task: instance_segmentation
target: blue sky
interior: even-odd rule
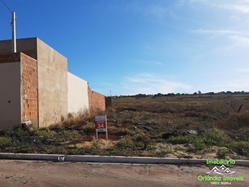
[[[11,10],[16,12],[17,38],[38,37],[63,55],[68,58],[68,71],[88,81],[91,89],[107,96],[111,91],[112,95],[129,95],[141,93],[149,94],[164,93],[192,93],[199,90],[203,92],[236,91],[249,91],[249,0],[3,0]],[[11,15],[7,8],[0,1],[0,40],[11,39]]]

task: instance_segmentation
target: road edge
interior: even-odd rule
[[[27,160],[36,160],[51,161],[55,161],[76,162],[89,162],[110,163],[124,163],[145,164],[206,164],[206,159],[191,159],[181,158],[177,159],[169,158],[165,158],[143,157],[135,157],[113,156],[105,156],[83,155],[73,155],[51,154],[37,154],[15,153],[0,153],[0,159],[6,159]],[[249,168],[249,161],[245,160],[235,160],[235,164],[233,165],[248,166]]]

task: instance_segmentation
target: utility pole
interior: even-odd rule
[[[12,50],[10,50],[14,53],[16,53],[16,31],[15,16],[15,12],[12,12],[11,11],[9,7],[2,1],[4,0],[0,0],[9,11],[11,13],[12,13],[12,23],[11,21],[12,29]]]
[[[110,95],[111,101],[111,108],[113,106],[113,102],[111,93],[111,89],[110,91]]]
[[[12,23],[11,21],[12,29],[12,52],[15,53],[16,53],[16,29],[15,16],[15,12],[12,12]]]

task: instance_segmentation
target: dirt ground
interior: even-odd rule
[[[87,186],[92,187],[103,187],[107,186],[130,187],[134,186],[139,187],[139,186],[148,187],[157,187],[164,186],[171,187],[175,186],[179,187],[184,186],[213,186],[209,181],[201,182],[196,179],[200,175],[204,176],[208,172],[215,166],[213,165],[145,165],[123,164],[112,164],[90,163],[55,162],[33,161],[1,160],[0,161],[0,187],[31,187],[35,186],[40,187],[59,187],[63,186],[66,187],[70,186],[79,187]],[[218,185],[221,186],[239,186],[244,187],[249,186],[249,167],[236,166],[232,165],[228,165],[229,169],[236,172],[232,176],[242,176],[245,180],[241,182],[236,181],[232,181],[230,185]]]
[[[187,148],[182,144],[174,144],[174,145],[170,143],[157,143],[154,145],[158,148],[154,150],[152,150],[144,151],[144,156],[150,157],[149,153],[156,152],[154,153],[159,153],[163,150],[165,150],[166,149],[162,147],[166,147],[172,150],[172,153],[169,153],[164,156],[164,158],[174,158],[176,159],[183,156],[180,155],[190,156],[193,159],[205,159],[214,160],[218,159],[217,154],[218,148],[223,148],[221,147],[214,146],[212,147],[203,149],[203,150],[198,153],[200,154],[193,153],[191,152],[181,151]],[[109,140],[101,139],[95,140],[97,139],[93,139],[89,141],[83,141],[79,143],[73,143],[70,141],[62,142],[59,144],[64,145],[68,145],[68,147],[74,148],[76,145],[78,148],[87,147],[91,147],[94,143],[98,143],[99,147],[99,149],[108,149],[115,145],[118,141],[119,140]],[[232,159],[228,156],[226,156],[226,159]],[[234,155],[238,155],[234,152],[233,151]],[[245,158],[242,155],[241,158]],[[175,150],[178,149],[180,150]],[[210,151],[213,150],[215,151]]]

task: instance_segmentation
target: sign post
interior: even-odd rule
[[[106,115],[101,115],[99,116],[95,116],[95,123],[96,135],[96,139],[98,139],[98,132],[106,132],[106,140],[108,140],[107,124],[107,120]]]

